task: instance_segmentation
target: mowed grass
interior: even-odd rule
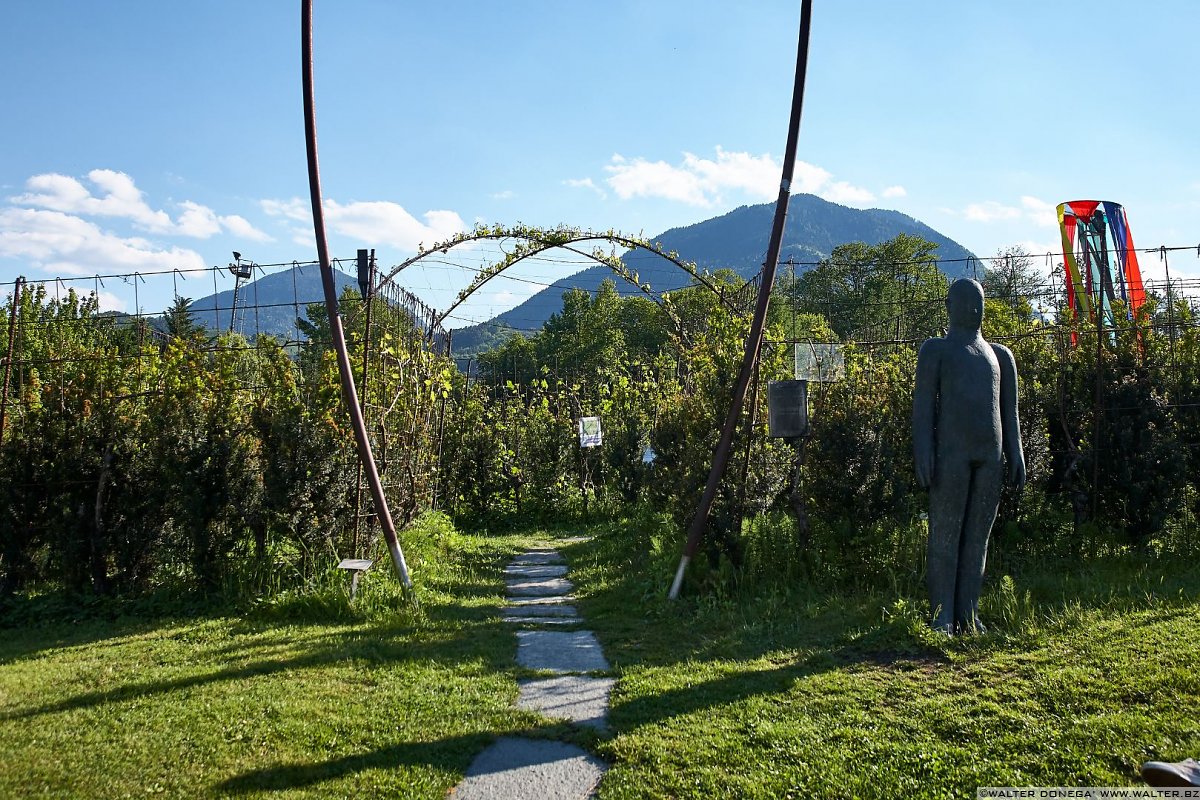
[[[1141,785],[1138,766],[1147,759],[1178,760],[1200,754],[1200,570],[1185,565],[1165,574],[1160,566],[1127,562],[1082,568],[1027,570],[1022,579],[991,579],[984,600],[985,619],[993,623],[988,635],[950,641],[927,630],[920,601],[873,591],[829,595],[792,585],[719,599],[698,594],[672,604],[664,596],[677,552],[617,527],[572,550],[583,612],[599,635],[619,680],[610,713],[614,734],[598,751],[614,765],[601,785],[601,798],[847,798],[974,797],[978,786]]]
[[[77,797],[81,798],[247,796],[440,798],[460,779],[473,757],[497,735],[518,732],[535,735],[546,726],[531,714],[515,711],[514,636],[500,619],[503,565],[530,542],[520,537],[466,537],[442,530],[442,541],[408,541],[422,606],[415,610],[400,598],[386,562],[368,578],[353,610],[335,588],[283,601],[274,608],[245,615],[179,620],[90,621],[0,629],[0,797]]]
[[[500,620],[504,566],[515,553],[555,535],[541,530],[505,536],[462,535],[443,523],[410,535],[406,545],[422,601],[418,610],[403,602],[386,568],[370,575],[354,608],[329,587],[289,597],[247,615],[37,624],[0,630],[0,797],[445,797],[478,753],[500,735],[568,738],[612,764],[599,789],[601,798],[822,798],[973,797],[979,785],[1138,785],[1138,765],[1149,758],[1177,760],[1200,753],[1200,570],[1128,561],[1087,567],[1027,569],[1013,579],[990,578],[983,610],[993,629],[984,637],[942,640],[925,629],[920,598],[869,587],[860,592],[822,592],[802,585],[690,593],[677,604],[664,599],[676,547],[627,523],[592,526],[592,541],[562,544],[588,626],[598,633],[617,679],[607,735],[583,734],[513,708],[518,678],[513,631]]]

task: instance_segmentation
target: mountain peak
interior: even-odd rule
[[[800,271],[830,255],[836,246],[853,242],[875,245],[903,234],[918,236],[936,244],[943,271],[952,279],[969,273],[968,260],[975,256],[967,249],[920,221],[893,209],[852,209],[811,194],[791,195],[780,259],[793,259]],[[742,205],[722,215],[690,225],[670,229],[649,240],[708,271],[730,268],[746,279],[756,275],[765,259],[776,204]],[[613,275],[608,268],[596,265],[549,286],[516,307],[482,323],[455,331],[455,351],[479,351],[510,331],[536,331],[553,314],[562,310],[562,294],[573,287],[595,292],[603,280]],[[629,251],[622,257],[626,264],[656,291],[667,291],[689,284],[689,277],[658,255],[642,251]],[[633,295],[637,290],[619,281],[618,292]]]

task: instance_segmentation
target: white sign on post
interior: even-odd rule
[[[795,345],[795,379],[818,382],[831,382],[843,379],[845,371],[843,345],[808,342],[802,342]]]
[[[600,417],[583,417],[579,419],[578,426],[580,445],[583,448],[593,448],[602,445],[602,433]]]

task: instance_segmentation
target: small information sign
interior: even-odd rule
[[[843,345],[811,342],[800,342],[795,345],[795,380],[821,382],[831,382],[843,379],[845,371]]]
[[[578,426],[580,445],[583,448],[593,448],[602,445],[602,436],[601,421],[600,417],[583,417],[579,419]]]
[[[373,567],[373,559],[354,559],[348,558],[340,561],[337,567],[350,573],[351,577],[350,597],[352,601],[355,598],[361,574]]]

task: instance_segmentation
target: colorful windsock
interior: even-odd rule
[[[1068,302],[1076,319],[1081,313],[1091,316],[1097,307],[1111,323],[1114,302],[1120,299],[1130,319],[1145,302],[1145,294],[1132,236],[1124,209],[1116,203],[1105,201],[1084,200],[1061,203],[1056,209],[1062,237],[1064,264]]]

